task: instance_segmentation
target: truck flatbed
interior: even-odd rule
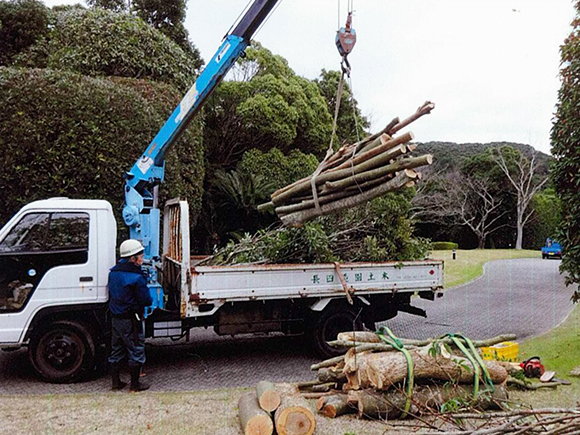
[[[361,296],[386,293],[411,292],[442,289],[443,283],[443,262],[434,260],[406,262],[348,263],[341,263],[339,269],[333,263],[319,264],[283,264],[261,265],[211,266],[191,266],[191,292],[188,297],[189,302],[186,316],[210,315],[226,302],[304,298],[336,298],[345,296],[345,288],[339,276],[339,270],[342,275],[351,295]],[[205,304],[213,304],[215,309],[200,312],[199,307]]]

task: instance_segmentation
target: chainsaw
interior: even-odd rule
[[[524,370],[524,375],[528,378],[539,378],[543,375],[545,371],[545,367],[541,363],[540,356],[534,356],[521,363],[520,362],[520,367]]]

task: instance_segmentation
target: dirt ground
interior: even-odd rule
[[[0,396],[0,407],[3,411],[0,433],[13,435],[34,433],[39,434],[144,434],[237,435],[242,434],[237,414],[237,400],[247,389],[230,389],[228,390],[212,390],[187,393],[148,393],[130,394],[126,392],[119,392],[107,394],[14,396]],[[408,426],[411,422],[395,423],[402,426],[399,430],[386,422],[359,420],[352,416],[345,416],[333,420],[317,415],[317,428],[315,434],[322,435],[379,435],[393,433],[408,433]]]
[[[193,392],[131,394],[125,391],[105,394],[77,394],[0,396],[0,407],[3,411],[0,433],[13,435],[22,434],[142,434],[235,435],[242,434],[237,414],[237,400],[248,389],[236,389],[208,390]],[[391,422],[360,420],[353,416],[343,416],[334,420],[317,415],[316,435],[375,435],[408,433],[416,421],[395,421]],[[535,407],[575,407],[580,396],[577,382],[572,385],[553,390],[530,392],[515,392],[510,396],[518,403],[531,404]]]

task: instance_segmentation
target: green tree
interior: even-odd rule
[[[552,153],[555,158],[552,174],[552,180],[562,206],[562,219],[561,230],[559,239],[563,244],[563,257],[560,270],[567,272],[566,279],[566,284],[580,284],[580,198],[578,194],[580,183],[580,106],[580,88],[579,84],[580,70],[580,2],[575,1],[576,18],[572,23],[572,30],[560,48],[561,60],[561,68],[560,73],[561,81],[555,115],[551,132]],[[580,299],[580,288],[576,287],[574,299],[576,303]]]
[[[353,143],[363,138],[370,126],[369,121],[361,113],[357,102],[352,95],[352,91],[346,82],[344,88],[339,107],[336,132],[339,143],[345,142],[349,143]],[[341,73],[338,71],[328,71],[323,68],[319,78],[315,80],[327,102],[328,109],[333,116],[335,112],[337,91],[339,84]]]
[[[368,203],[335,215],[325,216],[310,222],[299,228],[288,228],[282,227],[260,230],[254,235],[244,235],[237,243],[231,242],[223,249],[218,252],[216,263],[255,262],[282,263],[298,263],[344,261],[380,261],[393,260],[398,261],[424,259],[428,252],[430,245],[427,240],[413,237],[413,227],[408,217],[410,208],[410,198],[414,195],[413,188],[394,193],[389,193]]]
[[[263,152],[257,149],[253,149],[246,152],[237,166],[238,171],[256,176],[261,177],[272,182],[272,189],[268,194],[289,184],[297,180],[308,176],[314,172],[318,166],[319,162],[315,156],[311,154],[306,154],[298,150],[291,150],[286,156],[278,148],[273,148],[266,152]]]
[[[186,14],[186,0],[134,0],[132,6],[138,16],[153,27],[157,29],[167,36],[180,46],[194,61],[193,67],[198,69],[203,65],[199,51],[189,39],[189,35],[184,25]]]
[[[513,244],[515,240],[512,222],[516,207],[512,187],[502,170],[495,161],[495,147],[489,146],[478,153],[469,155],[456,164],[442,168],[432,174],[421,187],[418,196],[413,200],[415,207],[414,216],[420,220],[425,228],[430,230],[428,234],[438,233],[445,237],[451,236],[455,240],[459,241],[463,247],[475,247],[479,248],[501,246],[507,247]],[[503,147],[505,155],[515,156],[520,154],[514,147]]]
[[[258,212],[257,206],[270,200],[269,195],[275,190],[311,174],[318,165],[318,160],[311,154],[305,154],[298,150],[293,150],[286,156],[279,149],[274,148],[265,153],[255,148],[244,153],[242,160],[238,163],[236,169],[228,172],[220,169],[215,172],[215,176],[208,176],[203,211],[195,236],[198,251],[211,252],[214,246],[220,246],[232,238],[236,238],[246,232],[252,233],[261,228],[269,227],[278,220],[272,213]]]
[[[539,249],[544,245],[547,238],[556,239],[558,228],[561,222],[561,203],[554,189],[550,187],[534,195],[531,205],[534,211],[534,215],[530,223],[524,239],[524,245],[532,249]]]
[[[33,0],[12,0],[8,1],[0,1],[0,65],[11,65],[13,57],[25,49],[31,46],[44,37],[48,31],[49,10],[44,5],[41,1]]]
[[[123,0],[86,0],[87,5],[91,7],[97,7],[109,10],[115,12],[128,12],[130,8],[130,0],[127,1]]]
[[[328,146],[332,121],[324,100],[315,83],[295,75],[284,60],[254,42],[248,49],[246,58],[240,60],[233,77],[242,79],[223,82],[209,99],[205,107],[205,119],[204,141],[206,145],[208,163],[213,166],[233,169],[245,152],[253,148],[265,151],[275,147],[286,153],[293,149],[297,149],[320,156]]]
[[[525,226],[533,215],[534,210],[531,206],[534,196],[548,180],[548,176],[539,176],[535,152],[529,157],[512,147],[491,148],[493,159],[508,180],[515,197],[516,209],[515,207],[517,237],[516,238],[515,249],[522,249]]]

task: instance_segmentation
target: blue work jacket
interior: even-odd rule
[[[121,315],[133,313],[137,313],[142,314],[145,307],[151,306],[153,302],[148,288],[146,279],[140,266],[133,263],[126,259],[121,259],[114,267],[110,269],[108,285],[109,297],[109,306],[110,310],[113,315]]]

